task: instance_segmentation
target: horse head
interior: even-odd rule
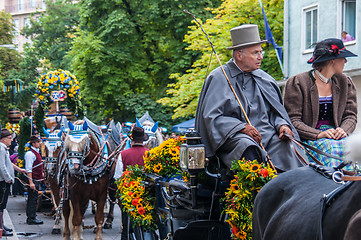
[[[80,125],[74,125],[69,121],[69,130],[67,135],[64,141],[64,145],[67,156],[67,161],[68,169],[71,174],[78,174],[83,167],[84,160],[90,153],[90,149],[91,139],[86,122]]]
[[[51,177],[55,177],[56,168],[58,159],[62,156],[61,155],[63,147],[63,128],[59,131],[50,133],[50,131],[49,131],[44,128],[44,132],[46,136],[47,137],[45,143],[44,141],[45,149],[45,171],[46,175],[50,175]]]

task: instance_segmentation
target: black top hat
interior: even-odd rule
[[[316,44],[313,54],[313,56],[306,62],[310,64],[311,64],[324,62],[330,60],[339,58],[354,57],[358,56],[345,48],[343,43],[342,40],[333,38],[329,38],[322,41]]]
[[[11,135],[11,133],[8,129],[4,128],[2,128],[1,131],[0,139],[4,138],[10,135]]]
[[[135,141],[146,141],[150,138],[149,137],[145,132],[144,134],[144,129],[140,127],[134,127],[132,132],[131,139]]]
[[[41,141],[37,136],[33,135],[31,136],[30,137],[30,144],[37,142],[41,142]]]

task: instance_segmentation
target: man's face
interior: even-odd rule
[[[7,146],[10,146],[12,141],[12,137],[10,134],[9,136],[2,138],[1,141],[3,143]]]
[[[235,59],[236,63],[240,68],[242,71],[251,72],[260,68],[262,59],[263,59],[263,53],[260,43],[259,45],[255,45],[250,47],[247,47],[237,51],[235,54]]]
[[[35,148],[40,148],[41,144],[41,142],[35,142],[31,144],[33,145],[32,146]]]

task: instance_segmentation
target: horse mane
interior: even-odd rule
[[[84,124],[85,121],[83,120],[77,120],[72,124],[76,125],[80,125]]]

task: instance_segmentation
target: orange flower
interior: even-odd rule
[[[132,201],[132,205],[137,206],[139,203],[139,198],[134,198]]]
[[[146,212],[145,211],[144,207],[139,207],[138,209],[138,213],[141,215],[142,215]]]
[[[240,229],[235,226],[233,226],[231,230],[233,235],[235,235],[236,237],[236,234],[240,231],[238,230]]]
[[[132,192],[128,192],[128,195],[131,196],[134,194]]]
[[[268,170],[265,168],[263,168],[262,170],[261,168],[260,175],[264,177],[264,178],[268,176]]]

